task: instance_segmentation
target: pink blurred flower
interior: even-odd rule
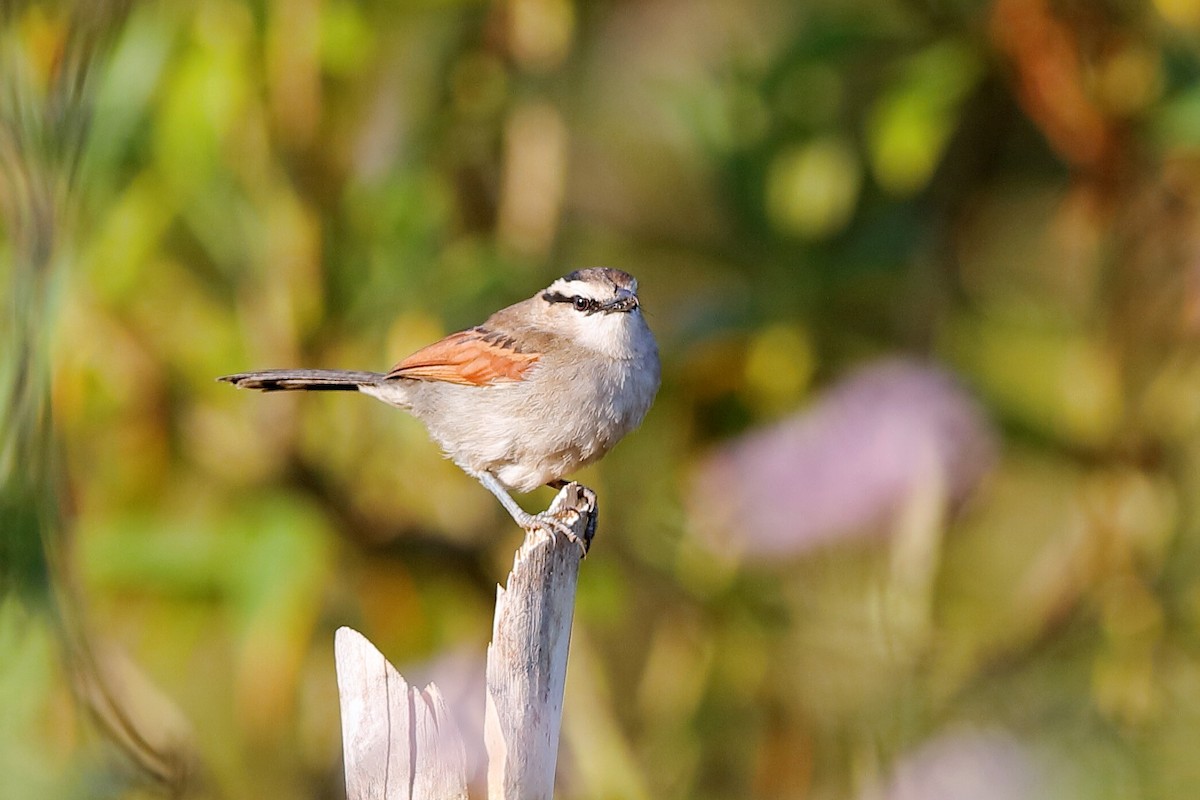
[[[1047,782],[1044,768],[1031,750],[1014,738],[1001,732],[964,729],[947,733],[926,743],[900,759],[885,787],[871,790],[863,795],[862,800],[1022,800],[1046,796]]]
[[[887,524],[918,491],[937,491],[941,501],[951,507],[965,498],[994,462],[995,436],[981,408],[943,368],[910,360],[892,359],[866,366],[840,382],[809,408],[781,422],[747,434],[717,450],[702,463],[691,485],[689,514],[694,532],[718,551],[765,558],[798,554],[832,541],[888,532]]]

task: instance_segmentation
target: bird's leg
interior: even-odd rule
[[[523,510],[493,475],[484,471],[470,473],[499,500],[505,509],[521,528],[528,531],[537,528],[548,529],[552,532],[563,534],[566,538],[580,546],[586,557],[595,526],[595,515],[589,522],[583,539],[576,535],[570,526],[560,518],[547,512],[531,514]],[[592,490],[581,487],[586,496],[595,504],[595,495]]]
[[[497,498],[520,527],[527,530],[538,526],[538,521],[535,515],[530,514],[520,507],[508,492],[493,475],[484,471],[470,473]]]

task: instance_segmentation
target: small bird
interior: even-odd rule
[[[644,419],[660,385],[660,362],[656,342],[641,312],[635,277],[613,268],[590,268],[573,271],[528,299],[495,312],[483,324],[450,335],[408,356],[386,373],[306,369],[274,369],[227,375],[219,379],[243,388],[264,390],[356,390],[409,412],[424,423],[430,435],[450,459],[494,494],[519,526],[527,530],[546,525],[562,531],[566,526],[546,513],[528,514],[513,499],[509,491],[529,492],[544,484],[560,488],[564,477],[599,459]]]

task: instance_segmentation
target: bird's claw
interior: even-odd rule
[[[597,497],[593,490],[579,484],[563,484],[575,488],[574,497],[569,491],[559,495],[549,509],[528,518],[527,530],[541,529],[553,536],[560,534],[581,548],[581,557],[586,557],[596,530],[597,518]],[[575,525],[580,514],[588,515],[582,536],[575,533]]]
[[[579,485],[579,492],[584,499],[587,507],[590,509],[584,533],[584,553],[585,557],[596,532],[598,521],[598,499],[595,491],[583,485]]]
[[[580,547],[581,551],[581,557],[586,557],[594,530],[594,525],[590,521],[583,537],[578,536],[570,523],[557,513],[545,511],[531,516],[529,531],[539,530],[548,534],[552,537],[560,535]],[[569,513],[578,513],[571,510]]]
[[[593,490],[574,482],[555,481],[548,484],[561,489],[547,510],[534,514],[523,511],[513,503],[510,512],[519,525],[529,533],[540,531],[553,539],[560,535],[581,548],[581,558],[586,557],[596,530],[597,518],[597,497]],[[507,494],[490,484],[487,473],[483,473],[479,480],[503,500],[508,499]],[[576,534],[575,529],[581,515],[587,516],[582,535]]]

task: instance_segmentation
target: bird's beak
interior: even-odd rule
[[[639,307],[639,301],[637,295],[625,289],[620,289],[616,298],[603,305],[602,310],[607,313],[618,312],[629,312]]]

